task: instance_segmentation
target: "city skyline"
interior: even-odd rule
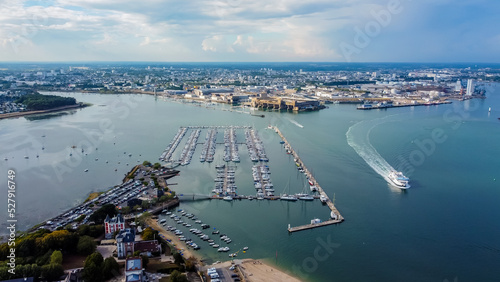
[[[500,32],[495,30],[496,12],[500,10],[500,3],[481,1],[426,1],[390,0],[372,4],[365,0],[341,1],[260,1],[223,0],[217,1],[174,1],[146,0],[142,1],[90,0],[62,0],[40,1],[8,0],[0,4],[0,22],[3,27],[0,31],[0,61],[10,62],[37,61],[147,61],[196,62],[390,62],[500,62],[500,56],[496,48],[500,42]]]

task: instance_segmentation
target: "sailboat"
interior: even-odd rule
[[[283,194],[280,196],[280,200],[291,201],[296,201],[298,200],[296,196],[295,195],[291,195]],[[289,191],[290,178],[287,185],[285,188],[286,191],[287,187]]]
[[[313,201],[314,199],[314,197],[306,193],[307,184],[304,184],[304,188],[302,192],[297,194],[296,193],[296,198],[297,196],[299,200],[309,201]],[[309,181],[310,183],[310,180]]]

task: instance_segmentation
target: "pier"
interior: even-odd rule
[[[324,226],[335,224],[342,222],[344,220],[335,220],[331,219],[329,220],[317,223],[310,223],[312,224],[303,225],[295,227],[290,227],[290,225],[288,226],[288,230],[290,233],[299,231],[311,229]]]
[[[331,211],[330,218],[329,220],[317,223],[313,223],[296,227],[288,227],[289,233],[319,227],[339,223],[345,220],[343,217],[325,192],[316,180],[312,174],[307,168],[302,161],[296,152],[289,143],[279,129],[275,126],[269,127],[276,132],[280,136],[283,141],[285,146],[289,148],[289,150],[296,161],[304,170],[305,175],[311,180],[322,198],[325,199],[324,201]]]
[[[395,104],[384,102],[383,102],[376,104],[364,104],[360,106],[357,107],[358,110],[364,110],[383,109],[391,108],[404,107],[425,106],[437,105],[446,104],[450,104],[453,102],[449,101],[442,101],[424,102],[420,102],[412,101],[416,103]]]

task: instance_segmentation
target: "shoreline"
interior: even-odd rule
[[[285,281],[298,282],[302,281],[297,277],[290,274],[288,270],[279,268],[271,264],[264,259],[245,258],[241,260],[235,259],[234,261],[240,270],[240,273],[244,276],[245,280],[244,281],[254,282],[277,281]],[[215,264],[208,265],[204,264],[202,255],[188,248],[186,244],[178,239],[175,235],[167,231],[152,218],[147,218],[146,223],[147,225],[155,230],[157,230],[162,238],[171,240],[170,244],[179,252],[182,254],[185,259],[194,258],[200,263],[201,269],[207,266],[219,268],[224,267],[231,267],[232,261],[228,260]]]
[[[31,115],[42,114],[54,112],[63,111],[67,110],[74,109],[84,108],[90,106],[89,104],[85,104],[81,103],[82,104],[71,105],[54,108],[45,110],[32,111],[20,112],[1,114],[0,115],[0,120],[5,119],[14,118]]]
[[[183,254],[183,257],[187,259],[192,257],[196,259],[201,262],[204,258],[199,254],[194,252],[188,248],[186,244],[179,240],[175,235],[170,232],[166,231],[157,221],[152,218],[147,218],[146,221],[147,226],[151,227],[154,230],[158,231],[160,235],[163,239],[167,239],[171,240],[170,245],[172,245],[179,253]]]
[[[280,281],[300,282],[301,280],[297,277],[290,274],[285,271],[274,266],[269,263],[264,259],[254,259],[248,258],[240,260],[236,259],[235,258],[234,262],[237,267],[238,271],[241,275],[243,277],[242,281],[255,282]],[[227,268],[232,265],[232,261],[225,261],[214,265],[211,265],[211,267],[220,268]]]

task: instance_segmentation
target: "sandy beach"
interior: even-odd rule
[[[236,263],[247,281],[255,282],[276,281],[286,281],[299,282],[300,280],[271,266],[270,266],[259,260],[249,259],[245,259],[243,260],[235,260]],[[150,218],[145,221],[149,226],[155,230],[158,230],[163,238],[171,240],[171,244],[180,252],[182,252],[184,257],[187,258],[193,257],[200,261],[202,260],[201,255],[188,248],[185,243],[181,241],[173,234],[165,230],[156,220]],[[211,266],[219,268],[231,266],[231,261],[227,261]]]
[[[268,265],[259,260],[250,259],[246,259],[238,266],[247,281],[253,282],[276,281],[298,282],[302,280],[300,280],[271,266]]]

